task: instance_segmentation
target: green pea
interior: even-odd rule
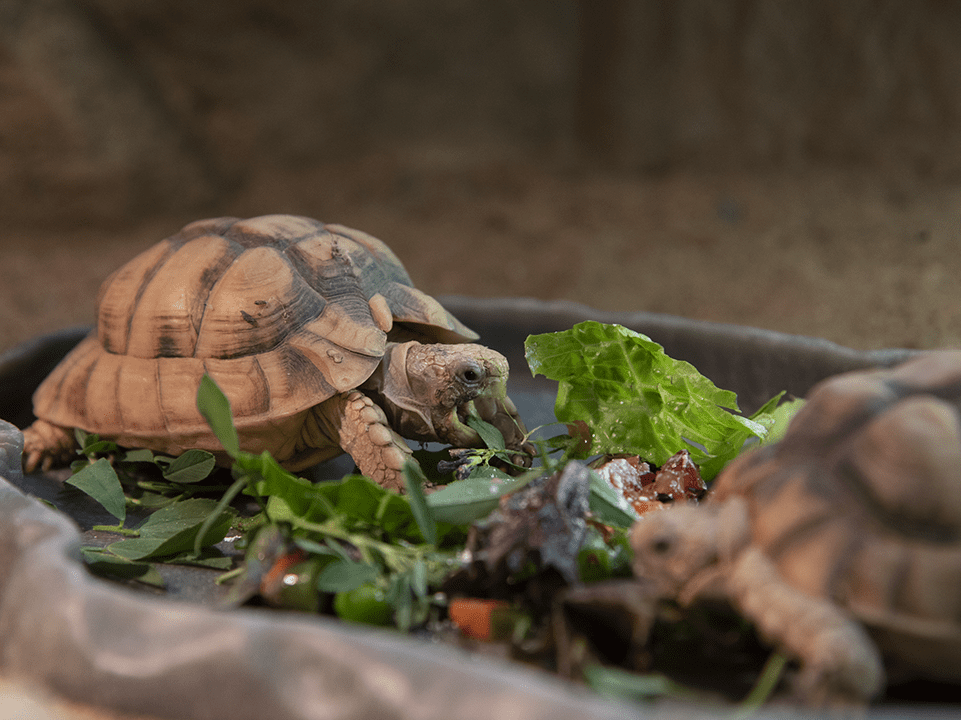
[[[335,612],[338,617],[344,620],[382,626],[390,623],[392,616],[392,609],[386,599],[386,594],[383,590],[372,583],[365,583],[353,589],[336,593],[334,597],[333,606]]]

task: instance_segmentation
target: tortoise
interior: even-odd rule
[[[723,599],[754,623],[760,637],[779,647],[800,665],[793,687],[798,699],[811,704],[867,704],[886,688],[886,677],[961,683],[961,350],[924,353],[893,369],[860,370],[832,377],[815,386],[780,442],[744,453],[720,473],[705,503],[643,516],[631,530],[635,575],[658,588],[654,595],[676,598],[683,606],[699,599]]]
[[[227,456],[196,407],[196,391],[206,372],[229,398],[242,449],[257,453],[268,450],[282,466],[296,472],[346,451],[364,474],[387,487],[402,488],[401,468],[412,453],[402,437],[463,447],[482,445],[478,434],[466,424],[471,414],[499,428],[509,448],[521,448],[526,430],[506,392],[509,364],[499,352],[471,342],[479,337],[414,285],[400,261],[382,241],[360,231],[299,216],[270,215],[246,219],[226,217],[197,221],[140,254],[105,279],[97,298],[97,326],[44,380],[33,396],[36,421],[24,431],[24,468],[29,472],[66,460],[74,446],[73,427],[121,444],[176,455],[190,448],[209,449],[225,465]]]

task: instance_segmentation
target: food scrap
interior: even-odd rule
[[[554,591],[561,586],[577,582],[579,576],[577,558],[587,532],[586,516],[589,504],[588,470],[582,463],[570,462],[562,472],[536,478],[521,489],[502,498],[497,509],[485,520],[472,525],[468,535],[465,554],[468,560],[465,566],[448,578],[445,589],[453,594],[464,592],[469,595],[507,598],[521,591],[532,605],[549,607]]]
[[[659,468],[655,468],[636,455],[605,455],[592,463],[593,470],[624,496],[625,500],[634,507],[638,514],[664,509],[668,503],[697,501],[705,495],[707,489],[697,466],[692,460],[687,450],[681,450],[671,457]]]

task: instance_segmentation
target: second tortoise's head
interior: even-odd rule
[[[747,540],[747,518],[745,506],[739,500],[713,504],[669,506],[663,510],[647,513],[636,522],[631,531],[630,541],[634,553],[633,568],[634,576],[651,585],[661,597],[674,597],[710,594],[712,585],[719,579],[723,571],[722,564],[744,546]]]

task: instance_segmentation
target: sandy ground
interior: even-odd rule
[[[854,170],[812,169],[799,174],[682,174],[645,178],[567,172],[497,159],[467,166],[427,152],[415,163],[389,156],[372,156],[355,163],[323,166],[306,173],[268,175],[202,214],[247,216],[271,212],[294,212],[363,229],[387,241],[405,263],[418,286],[430,293],[567,299],[608,310],[647,310],[823,337],[857,348],[892,346],[934,348],[961,344],[959,256],[961,186],[930,185]],[[197,215],[158,215],[130,227],[7,228],[0,237],[0,308],[0,350],[59,327],[93,322],[97,287],[111,270]]]

